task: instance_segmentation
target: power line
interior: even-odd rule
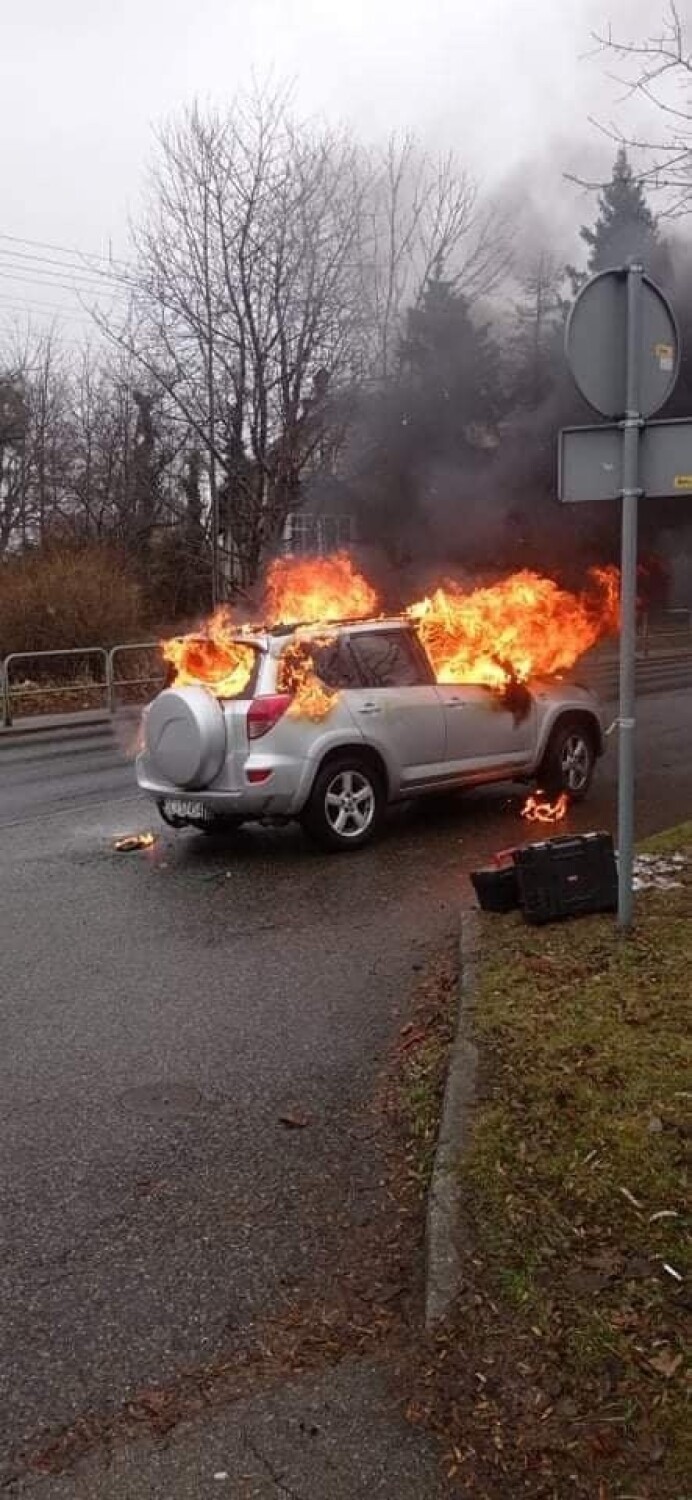
[[[107,257],[95,252],[82,251],[77,247],[67,247],[62,245],[0,232],[0,239],[22,245],[26,245],[45,250],[49,250],[72,256],[82,256],[95,261],[100,261],[111,266],[117,265],[132,266],[132,262]]]
[[[50,279],[43,279],[37,274],[30,276],[24,275],[10,270],[0,269],[0,278],[7,281],[20,283],[52,290],[61,289],[78,296],[95,295],[97,290],[95,285],[88,283],[81,285],[75,282],[69,283],[62,281],[58,278]],[[127,300],[124,292],[115,290],[115,288],[104,288],[104,294],[116,299]],[[46,277],[53,275],[47,272],[42,275]],[[0,267],[6,264],[0,260]]]
[[[65,273],[73,271],[81,278],[87,278],[101,283],[108,281],[118,284],[127,284],[128,278],[121,275],[92,268],[78,262],[70,262],[53,257],[49,257],[21,251],[10,250],[0,247],[0,257],[3,263],[14,263],[19,261],[23,269],[27,262],[37,264],[42,273],[46,267],[57,267],[60,271]],[[53,271],[47,270],[45,274],[57,274]]]
[[[122,278],[102,276],[98,273],[92,273],[75,270],[66,264],[57,269],[41,264],[34,269],[23,261],[17,263],[13,258],[14,252],[6,252],[0,248],[0,266],[30,279],[46,278],[59,281],[63,277],[70,276],[73,283],[83,285],[89,288],[107,285],[124,286],[130,285]]]
[[[24,304],[19,304],[11,300],[5,300],[0,294],[0,315],[6,320],[27,320],[36,324],[55,326],[62,340],[65,330],[83,331],[85,338],[91,329],[95,334],[100,330],[92,318],[75,316],[54,304],[38,304],[30,301]]]
[[[78,316],[83,317],[85,321],[91,321],[90,315],[86,309],[74,309],[69,303],[62,301],[37,298],[30,295],[26,296],[22,293],[13,294],[9,289],[0,291],[0,300],[12,302],[18,309],[30,305],[42,308],[54,309],[66,313],[72,317]]]

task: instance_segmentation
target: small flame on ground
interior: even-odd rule
[[[114,841],[114,848],[119,852],[132,852],[149,848],[155,844],[155,835],[149,831],[120,837]]]
[[[549,824],[555,824],[561,822],[566,816],[569,806],[569,800],[567,794],[563,793],[554,801],[547,800],[543,791],[538,791],[534,794],[529,794],[521,811],[521,816],[528,821]]]

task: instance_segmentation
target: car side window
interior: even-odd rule
[[[358,687],[363,684],[356,660],[347,641],[342,637],[337,637],[314,647],[312,655],[316,674],[327,687],[336,690]]]
[[[413,642],[404,630],[379,630],[371,632],[360,632],[351,636],[351,644],[361,670],[363,685],[371,688],[398,687],[430,685],[431,681],[430,671],[423,656],[418,653]]]

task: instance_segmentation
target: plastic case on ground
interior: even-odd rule
[[[589,913],[611,912],[617,909],[617,866],[611,834],[599,832],[584,835],[558,837],[517,850],[514,857],[520,905],[527,923],[538,924]]]
[[[519,904],[519,895],[517,873],[513,863],[503,867],[491,867],[473,872],[471,878],[481,909],[488,912],[503,913],[516,909]]]

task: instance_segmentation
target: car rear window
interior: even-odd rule
[[[431,672],[425,658],[405,630],[392,629],[358,633],[353,635],[351,643],[360,668],[362,684],[368,687],[375,688],[431,685]]]
[[[218,697],[225,700],[251,698],[254,694],[263,653],[262,649],[254,642],[242,639],[224,641],[201,635],[181,638],[181,649],[176,661],[167,660],[165,686],[199,684],[205,686]]]

